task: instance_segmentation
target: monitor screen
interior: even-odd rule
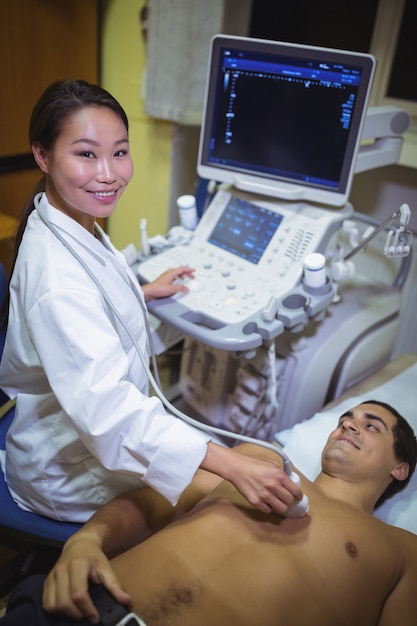
[[[300,200],[333,206],[343,206],[348,198],[376,61],[371,55],[274,41],[219,35],[212,40],[198,160],[198,172],[201,177],[231,184],[238,188],[257,194],[292,200]]]
[[[240,198],[232,197],[216,224],[208,239],[210,243],[230,252],[254,264],[258,263],[269,243],[283,219],[282,215],[269,209],[258,206]]]

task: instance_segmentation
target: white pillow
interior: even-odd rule
[[[308,420],[296,425],[292,428],[278,433],[276,438],[283,446],[284,451],[298,470],[313,481],[321,470],[321,452],[330,433],[336,426],[339,418],[346,410],[366,400],[375,400],[388,403],[399,411],[407,420],[417,434],[417,411],[412,400],[417,384],[417,363],[383,385],[367,393],[347,399],[339,403],[335,408],[318,413]],[[417,534],[417,469],[405,490],[386,501],[380,508],[375,511],[375,516],[387,523],[403,528]]]

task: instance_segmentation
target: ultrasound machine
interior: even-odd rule
[[[410,122],[408,112],[391,107],[367,109],[376,61],[368,54],[232,36],[218,35],[212,39],[197,167],[198,174],[215,189],[188,244],[169,247],[142,260],[137,270],[141,282],[151,281],[168,268],[187,264],[195,269],[195,279],[187,279],[188,293],[149,302],[150,313],[185,337],[179,376],[180,401],[193,417],[215,426],[272,441],[275,432],[310,417],[326,403],[389,360],[398,330],[401,290],[409,267],[410,233],[405,227],[410,214],[404,206],[382,225],[356,213],[348,200],[354,173],[398,161],[402,137]],[[306,281],[306,264],[313,254],[325,260],[319,280]],[[397,221],[396,231],[389,229]]]

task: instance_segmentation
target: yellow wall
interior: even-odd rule
[[[130,146],[135,168],[135,174],[123,196],[114,215],[109,220],[108,231],[116,247],[121,248],[132,242],[139,247],[139,222],[142,217],[147,217],[149,236],[166,232],[172,141],[172,124],[150,118],[145,114],[142,94],[142,80],[146,62],[146,49],[141,29],[139,14],[146,0],[104,0],[103,5],[101,76],[101,85],[116,97],[125,109],[130,122]]]

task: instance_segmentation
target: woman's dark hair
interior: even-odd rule
[[[89,106],[100,106],[108,108],[116,112],[128,131],[128,121],[125,111],[116,99],[111,94],[101,87],[82,80],[61,80],[50,84],[43,93],[33,109],[29,126],[29,144],[38,143],[46,150],[50,150],[54,145],[62,130],[64,123],[69,116],[82,109]],[[16,234],[11,273],[15,264],[19,248],[30,213],[34,210],[34,199],[38,192],[45,191],[45,176],[36,187],[23,209]],[[1,308],[1,326],[3,330],[7,325],[9,301],[9,296],[7,296]]]
[[[404,480],[400,480],[394,479],[388,486],[376,502],[375,509],[379,507],[388,499],[405,488],[409,482],[415,470],[417,458],[417,443],[415,434],[412,428],[405,418],[394,408],[387,403],[374,400],[367,400],[361,404],[373,404],[381,406],[391,413],[396,418],[396,422],[392,429],[394,440],[394,454],[397,461],[400,462],[408,463],[409,467],[409,472],[408,477]]]

